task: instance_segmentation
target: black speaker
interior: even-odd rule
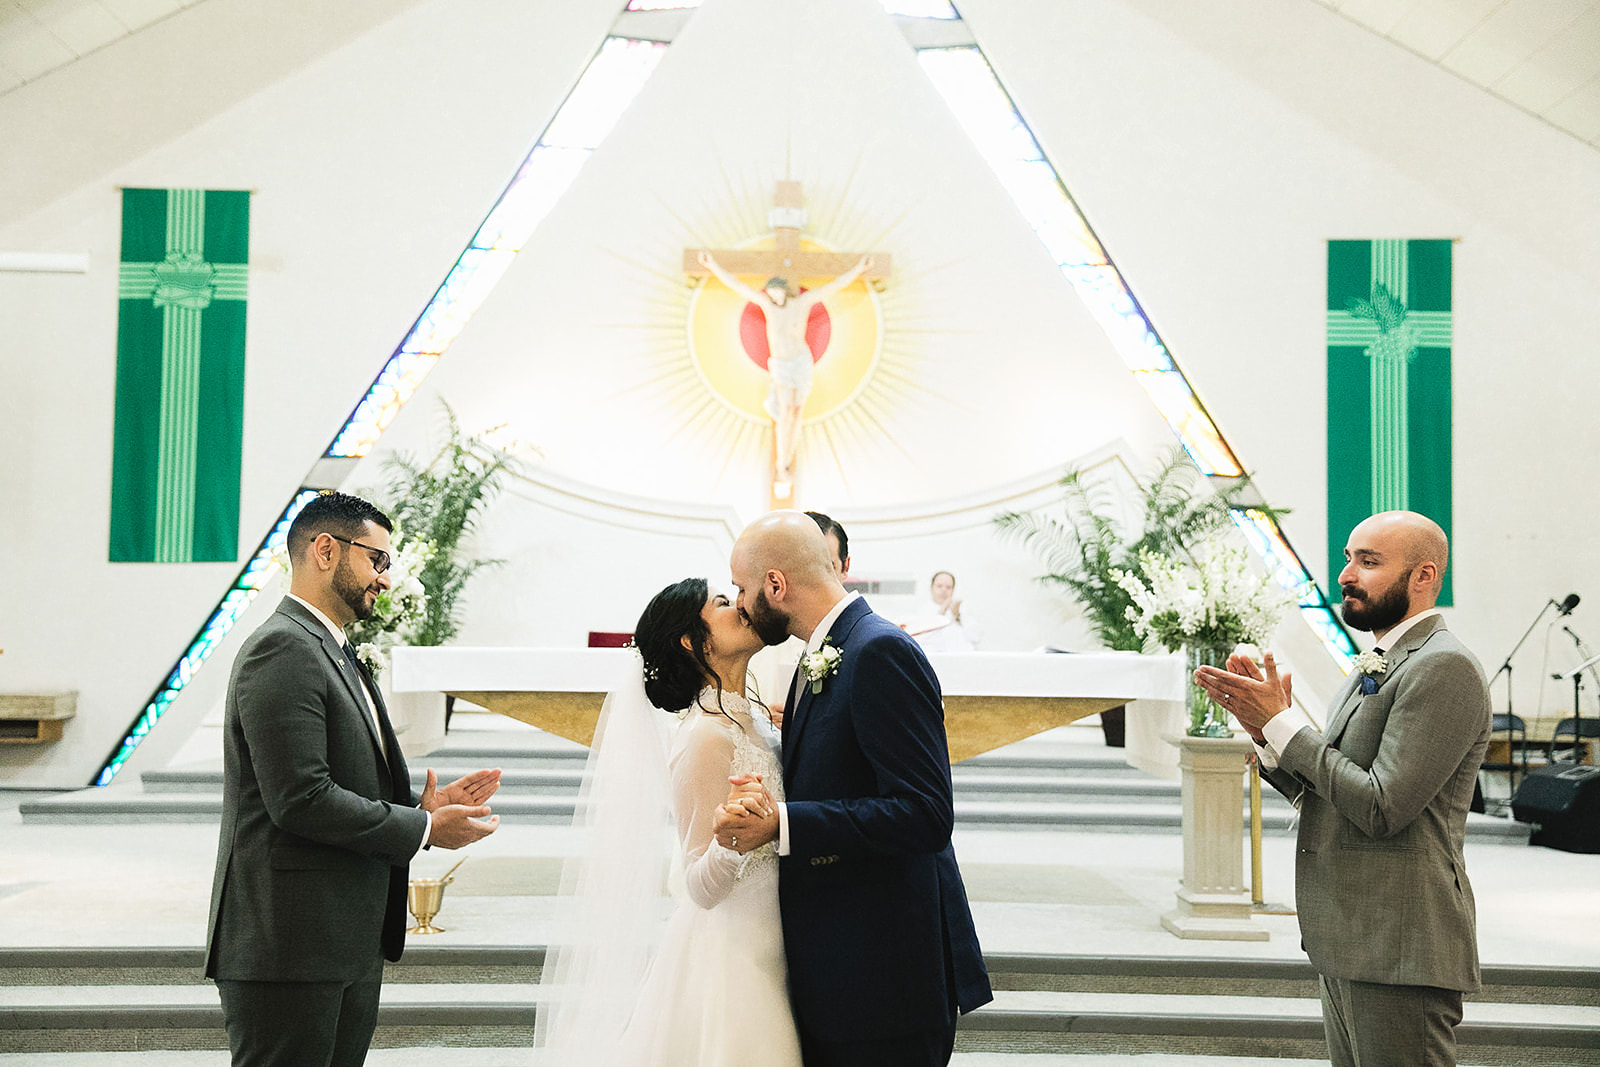
[[[1530,843],[1576,853],[1600,854],[1600,767],[1587,765],[1554,764],[1528,772],[1511,801],[1515,820],[1538,825],[1530,838]]]

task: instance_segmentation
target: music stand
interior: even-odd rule
[[[1564,674],[1558,674],[1553,677],[1558,680],[1570,677],[1573,682],[1574,706],[1574,751],[1573,762],[1580,765],[1587,750],[1583,734],[1581,706],[1581,676],[1583,671],[1600,662],[1600,653],[1582,662]],[[1555,741],[1552,739],[1550,754],[1553,762]]]

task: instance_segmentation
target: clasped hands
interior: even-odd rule
[[[1266,722],[1292,705],[1292,673],[1284,672],[1280,677],[1273,654],[1269,652],[1264,655],[1264,670],[1249,657],[1236,654],[1229,656],[1225,670],[1210,666],[1202,666],[1194,673],[1194,682],[1231,715],[1257,743],[1265,744],[1263,730]]]
[[[426,774],[425,786],[417,806],[432,815],[428,844],[447,849],[457,849],[492,834],[499,826],[499,816],[493,815],[487,801],[498,789],[501,783],[501,769],[486,769],[466,775],[440,788],[435,770],[429,769]]]
[[[714,828],[716,840],[724,847],[744,854],[777,839],[779,828],[777,804],[764,786],[760,775],[749,774],[730,777],[731,790],[728,799],[717,807]]]

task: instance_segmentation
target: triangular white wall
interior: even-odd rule
[[[653,449],[679,400],[618,386],[665,351],[660,338],[685,298],[677,267],[683,244],[728,239],[732,215],[756,220],[787,158],[822,222],[835,199],[841,239],[891,250],[898,274],[883,302],[910,374],[933,395],[888,394],[881,414],[916,460],[863,438],[842,477],[808,452],[804,503],[859,516],[872,572],[917,575],[947,565],[1019,635],[1072,642],[1082,633],[1028,579],[1036,564],[981,530],[985,500],[1121,437],[1135,466],[1167,439],[1103,341],[956,130],[896,31],[869,0],[712,0],[672,47],[658,74],[382,444],[423,449],[442,394],[478,425],[513,415],[546,451],[535,482],[512,493],[481,541],[484,552],[514,559],[471,596],[471,640],[550,639],[622,622],[661,580],[719,564],[719,531],[761,507],[763,449],[709,482],[715,435],[679,435],[671,450]],[[1546,596],[1597,589],[1596,380],[1584,355],[1600,273],[1600,161],[1592,150],[1310,3],[1243,0],[1217,13],[1143,0],[1103,4],[971,0],[962,12],[1224,431],[1274,501],[1294,509],[1285,529],[1319,571],[1323,526],[1322,242],[1329,237],[1456,236],[1456,628],[1492,667]],[[17,785],[85,782],[233,576],[230,565],[110,566],[105,558],[114,346],[119,184],[255,188],[242,551],[265,529],[416,314],[616,14],[615,3],[435,2],[416,4],[265,82],[182,134],[148,111],[159,145],[130,157],[125,141],[83,154],[54,194],[0,214],[0,249],[90,252],[88,276],[0,275],[0,310],[7,320],[4,491],[0,677],[5,689],[77,688],[81,715],[55,747],[0,751],[0,776]],[[96,96],[148,76],[151,38],[142,34],[0,97],[0,128],[93,132]],[[214,0],[150,29],[172,60],[219,46],[269,56],[275,39],[232,0]],[[233,638],[142,751],[156,763],[221,690]],[[873,508],[927,516],[953,500],[965,517],[908,537]],[[603,539],[582,532],[631,499],[652,516]],[[1518,711],[1538,696],[1531,669]],[[369,485],[380,453],[352,481]]]

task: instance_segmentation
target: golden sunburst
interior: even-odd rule
[[[704,185],[693,203],[672,203],[657,194],[658,207],[674,223],[628,253],[607,250],[644,291],[635,320],[603,324],[638,336],[642,372],[608,396],[641,400],[672,414],[658,438],[684,457],[707,461],[715,474],[710,489],[715,492],[740,457],[761,460],[772,452],[772,428],[732,408],[695,367],[688,332],[693,301],[700,284],[680,273],[684,248],[738,248],[771,235],[768,216],[775,179],[771,169],[751,163],[732,173],[724,162],[716,165],[722,185]],[[941,402],[957,412],[965,407],[956,397],[924,385],[918,372],[927,357],[926,339],[931,335],[966,332],[938,327],[943,316],[918,296],[924,279],[952,268],[954,263],[920,263],[900,256],[895,241],[917,209],[915,204],[884,205],[856,189],[858,163],[842,173],[815,165],[815,173],[796,176],[807,193],[806,239],[832,249],[885,249],[896,256],[894,275],[874,297],[880,332],[875,360],[849,398],[823,415],[805,419],[797,460],[802,479],[810,472],[830,470],[848,490],[850,466],[876,462],[889,455],[911,461],[911,451],[894,436],[897,414],[909,403]]]

